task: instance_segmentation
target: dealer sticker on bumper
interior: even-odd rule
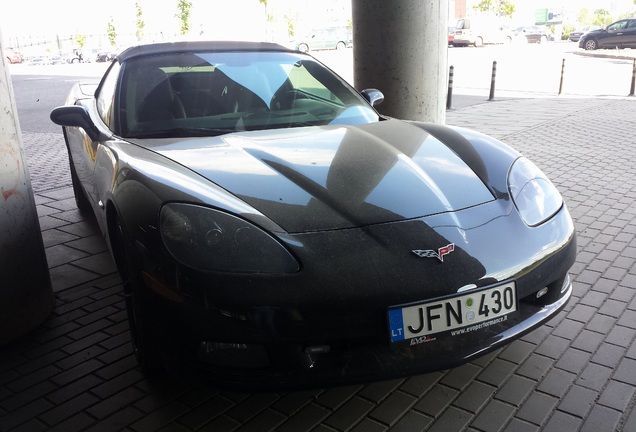
[[[434,334],[450,331],[453,336],[476,330],[505,321],[507,319],[507,315],[517,310],[517,304],[516,291],[514,281],[509,283],[447,298],[404,307],[391,308],[388,312],[391,342],[398,342],[416,338],[420,341],[429,341]]]

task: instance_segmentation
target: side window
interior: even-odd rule
[[[621,22],[617,22],[607,28],[608,31],[610,32],[614,32],[619,31],[625,28],[627,23],[627,21],[619,21]]]
[[[115,94],[120,70],[120,66],[118,62],[114,62],[108,71],[100,86],[96,97],[97,109],[100,117],[105,124],[112,130],[114,130],[115,124],[114,118],[116,113],[114,112]]]
[[[636,20],[631,20],[630,22],[629,20],[628,28],[632,29],[636,29]]]

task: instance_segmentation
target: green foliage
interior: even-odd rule
[[[515,5],[508,0],[481,0],[477,5],[473,6],[473,9],[482,12],[492,13],[498,16],[501,16],[511,18],[516,10]]]
[[[192,2],[188,0],[179,0],[177,7],[179,12],[174,16],[179,19],[181,23],[180,28],[181,35],[187,34],[189,30],[189,25],[190,11],[192,6]]]
[[[504,1],[501,5],[501,14],[506,17],[511,18],[516,10],[516,9],[515,5],[508,1]]]
[[[594,17],[592,23],[599,26],[604,27],[605,27],[613,22],[612,18],[609,11],[605,9],[597,9],[594,13]]]
[[[284,15],[284,18],[287,24],[287,28],[288,34],[291,37],[295,36],[295,19],[292,18],[287,15]]]
[[[144,33],[145,23],[143,19],[143,12],[138,0],[135,2],[136,14],[136,37],[138,41],[142,41]]]
[[[571,25],[564,25],[563,28],[563,33],[561,37],[562,40],[567,40],[569,37],[571,32],[576,30],[576,27]]]
[[[582,26],[592,25],[592,17],[590,14],[589,10],[585,8],[582,8],[579,12],[578,21]]]
[[[114,23],[113,17],[110,17],[110,19],[107,25],[107,36],[111,46],[115,46],[116,45],[117,35],[116,29]]]
[[[86,35],[82,34],[78,34],[74,36],[74,43],[80,47],[80,49],[84,47],[86,43]]]

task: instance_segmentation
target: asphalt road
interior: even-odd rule
[[[49,114],[53,108],[64,104],[68,92],[77,78],[71,77],[44,75],[12,75],[12,82],[17,110],[22,132],[45,133],[61,132],[61,128],[49,120]],[[93,80],[96,78],[88,78]]]

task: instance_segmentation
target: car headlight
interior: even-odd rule
[[[258,227],[240,218],[224,212],[196,205],[180,203],[171,203],[163,206],[160,213],[160,229],[163,241],[170,254],[183,265],[198,269],[209,271],[248,273],[291,273],[299,270],[299,264],[287,249],[273,237]]]
[[[510,194],[517,209],[523,221],[529,226],[536,226],[541,224],[550,218],[559,211],[563,204],[563,200],[560,194],[556,188],[552,183],[538,167],[528,159],[521,157],[514,162],[510,170],[508,177],[508,186]]]

